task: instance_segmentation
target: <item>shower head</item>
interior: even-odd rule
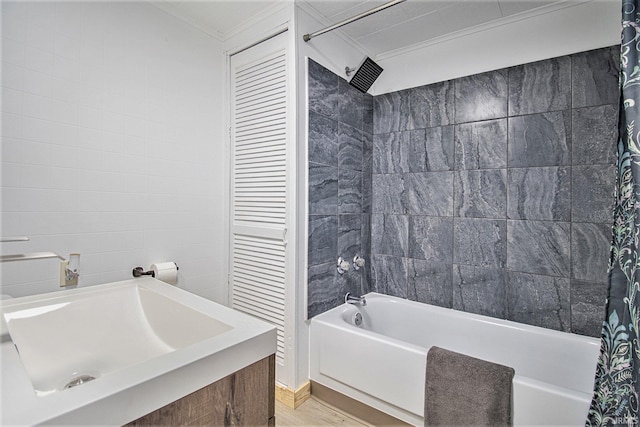
[[[357,69],[351,69],[346,66],[345,71],[348,77],[354,70],[355,73],[349,82],[349,84],[365,94],[383,71],[381,67],[368,57],[367,56]]]

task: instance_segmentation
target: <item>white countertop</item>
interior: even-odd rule
[[[0,301],[0,314],[22,306],[30,306],[42,300],[53,301],[84,295],[114,286],[140,286],[157,292],[232,327],[222,334],[134,365],[128,366],[76,387],[43,396],[37,396],[18,353],[8,333],[4,315],[0,316],[0,370],[1,376],[0,425],[34,425],[43,423],[73,425],[123,425],[176,400],[276,352],[276,332],[274,327],[264,322],[149,277],[127,281]]]

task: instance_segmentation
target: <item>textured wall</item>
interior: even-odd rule
[[[571,55],[386,94],[374,97],[373,186],[371,226],[372,290],[422,302],[575,333],[599,336],[607,285],[606,274],[611,233],[618,96],[617,80],[619,48],[613,47]]]
[[[145,2],[8,2],[1,2],[2,69],[1,182],[1,227],[3,236],[30,236],[31,242],[0,244],[2,254],[54,251],[66,256],[71,252],[81,252],[80,287],[131,278],[131,269],[139,264],[147,269],[152,262],[174,260],[180,265],[179,287],[223,303],[226,299],[224,254],[228,249],[224,243],[225,191],[225,164],[222,102],[224,73],[223,51],[220,43],[186,23]],[[59,259],[2,264],[1,291],[15,297],[59,290]]]
[[[343,79],[309,59],[309,214],[308,267],[308,315],[311,317],[341,303],[346,292],[358,294],[366,292],[368,280],[370,243],[371,174],[373,98],[354,89]],[[337,274],[336,263],[338,256],[351,260],[357,253],[367,260],[366,268],[356,271],[352,269],[344,275]]]

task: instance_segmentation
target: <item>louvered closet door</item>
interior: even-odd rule
[[[276,326],[278,339],[276,358],[280,365],[284,365],[285,333],[285,296],[287,247],[286,242],[288,196],[287,173],[289,140],[287,50],[287,32],[231,57],[232,125],[231,133],[232,147],[232,202],[231,271],[232,304],[234,308],[265,320]]]

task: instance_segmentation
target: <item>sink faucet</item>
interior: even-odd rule
[[[350,292],[347,292],[344,299],[345,303],[351,304],[358,305],[366,306],[366,301],[365,296],[361,296],[359,297],[351,295]]]

